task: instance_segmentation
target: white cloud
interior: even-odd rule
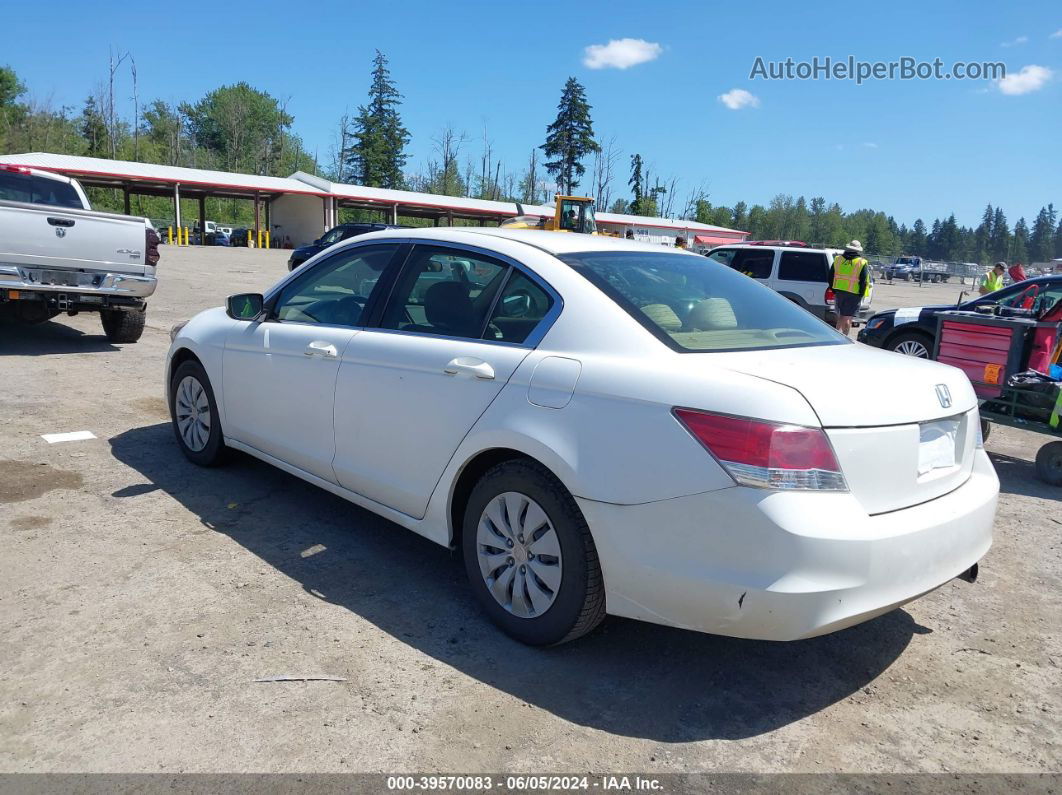
[[[1001,43],[1001,47],[1010,47],[1019,45],[1027,43],[1029,39],[1028,36],[1022,35],[1012,40],[1005,42]]]
[[[748,107],[759,107],[760,101],[758,97],[743,89],[736,88],[718,96],[718,100],[731,110],[739,110]]]
[[[996,85],[1003,94],[1010,95],[1023,95],[1040,89],[1052,78],[1053,72],[1049,68],[1037,65],[1028,65],[1023,67],[1016,73],[1010,73],[996,81]]]
[[[660,44],[646,41],[642,39],[624,38],[611,40],[606,45],[594,44],[585,48],[583,61],[584,65],[592,69],[613,68],[624,69],[654,60],[663,52],[663,48]]]
[[[1062,27],[1060,29],[1049,35],[1049,39],[1062,39]]]
[[[865,148],[872,149],[877,149],[879,145],[875,142],[865,142],[861,145]]]

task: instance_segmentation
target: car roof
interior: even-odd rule
[[[468,245],[488,245],[491,238],[507,240],[522,243],[553,255],[603,251],[636,251],[662,253],[679,253],[675,248],[658,244],[652,244],[601,235],[487,227],[422,227],[418,228],[390,229],[359,236],[358,241],[364,241],[379,238],[395,239],[408,238],[460,243]]]
[[[781,250],[802,252],[823,253],[828,253],[832,251],[840,251],[843,249],[835,248],[824,248],[804,246],[786,245],[766,245],[755,243],[750,243],[736,242],[731,244],[724,244],[714,247],[713,251],[720,248],[738,248],[756,250]]]

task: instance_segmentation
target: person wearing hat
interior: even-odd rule
[[[1006,270],[1006,263],[1001,261],[995,264],[991,270],[982,277],[979,287],[979,294],[984,295],[1003,288],[1003,275]]]
[[[852,240],[845,248],[842,254],[835,257],[829,273],[829,282],[834,293],[836,320],[836,329],[847,336],[851,328],[853,318],[857,314],[861,299],[868,289],[869,269],[867,260],[861,256],[863,250],[860,241]]]

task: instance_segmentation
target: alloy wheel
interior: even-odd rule
[[[924,359],[930,359],[929,349],[924,344],[915,340],[905,340],[897,345],[894,350],[895,352],[906,355]]]
[[[545,613],[554,604],[562,579],[562,557],[558,536],[548,516],[537,502],[518,492],[505,492],[493,498],[482,512],[477,527],[477,553],[480,571],[489,591],[498,604],[518,618],[535,618]]]
[[[174,401],[175,413],[179,432],[185,445],[193,452],[200,452],[205,448],[210,438],[211,418],[209,399],[203,385],[193,376],[185,376],[178,385]]]

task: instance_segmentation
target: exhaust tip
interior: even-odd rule
[[[976,563],[965,571],[958,575],[958,579],[962,580],[971,584],[973,584],[977,579],[979,571],[978,564]]]

